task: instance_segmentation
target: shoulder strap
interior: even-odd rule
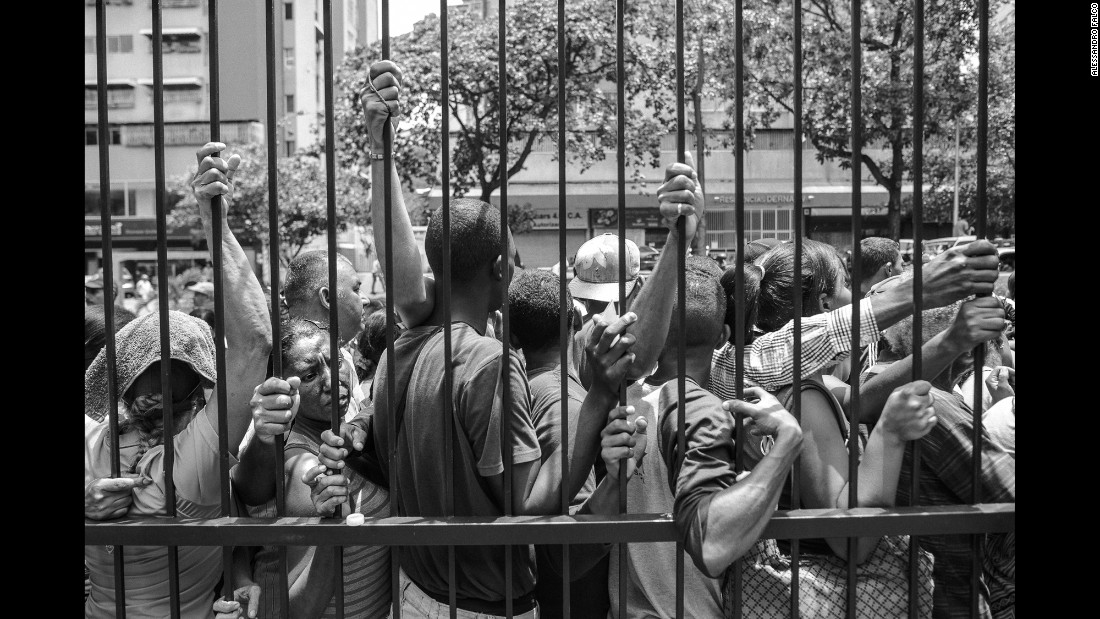
[[[804,379],[800,385],[801,391],[813,390],[818,392],[830,402],[834,417],[843,439],[846,443],[849,436],[849,425],[847,420],[844,416],[843,408],[829,389],[818,380]],[[788,411],[793,411],[793,385],[789,385],[775,393],[776,397]]]
[[[434,335],[442,331],[443,326],[439,325],[428,334],[402,352],[414,361],[401,366],[402,372],[397,378],[396,400],[392,403],[394,413],[395,435],[395,442],[391,446],[393,457],[390,463],[390,467],[396,466],[396,460],[399,456],[398,441],[403,427],[409,389],[413,370],[424,346]],[[399,515],[404,515],[405,511],[401,499],[401,493],[390,488],[390,498],[397,502]]]

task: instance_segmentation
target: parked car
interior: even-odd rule
[[[652,271],[655,267],[657,261],[661,251],[651,246],[646,245],[639,247],[640,259],[640,267],[641,271]]]
[[[964,235],[966,236],[943,237],[924,241],[924,252],[930,256],[934,256],[956,246],[968,244],[978,238],[973,235]]]
[[[1009,272],[1014,271],[1015,265],[1015,249],[1014,242],[1003,244],[997,242],[997,248],[998,256],[1000,261],[999,266],[999,270],[1003,272]]]
[[[914,239],[899,239],[899,245],[901,253],[901,258],[906,265],[912,261],[912,252],[914,244]]]

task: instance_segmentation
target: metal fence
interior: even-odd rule
[[[167,518],[85,521],[85,543],[114,545],[117,616],[125,617],[124,557],[126,545],[167,546],[172,617],[180,616],[178,546],[223,546],[225,590],[232,591],[232,547],[242,545],[279,545],[282,591],[264,593],[281,596],[287,613],[286,545],[383,545],[391,547],[392,611],[400,616],[397,546],[436,545],[448,547],[451,615],[455,616],[455,545],[505,545],[505,561],[512,562],[512,545],[561,544],[564,549],[563,600],[569,601],[569,544],[615,543],[623,567],[627,543],[677,541],[678,559],[675,567],[677,616],[684,616],[684,552],[673,521],[667,514],[627,514],[625,492],[619,493],[620,516],[568,515],[570,499],[563,486],[560,515],[515,517],[511,512],[512,456],[504,458],[504,516],[496,518],[454,517],[453,478],[445,479],[447,516],[439,518],[400,517],[392,500],[389,517],[369,519],[364,527],[344,527],[340,518],[294,518],[286,516],[282,445],[276,440],[276,518],[231,517],[230,509],[225,380],[217,382],[221,463],[221,517],[210,519],[176,518],[172,440],[164,441]],[[857,536],[912,535],[969,534],[972,540],[971,615],[977,617],[983,534],[1015,530],[1015,504],[983,504],[980,492],[982,420],[975,414],[972,503],[953,506],[902,506],[894,508],[802,509],[776,512],[762,536],[791,540],[797,583],[799,538],[848,537],[850,554]],[[159,290],[168,290],[164,152],[165,145],[162,7],[191,4],[152,0],[152,28],[157,245]],[[922,241],[923,67],[924,0],[913,0],[915,23],[913,146],[914,174],[912,218],[916,245]],[[97,94],[100,204],[110,204],[109,111],[112,107],[106,72],[107,32],[104,0],[96,1]],[[988,0],[979,1],[978,237],[985,237],[987,109],[988,91]],[[214,199],[212,253],[215,283],[215,345],[219,376],[225,376],[224,288],[222,284],[221,199]],[[275,1],[266,0],[267,144],[276,143],[276,71],[282,70],[275,47]],[[330,290],[336,288],[336,211],[334,122],[325,122]],[[210,141],[220,140],[217,0],[209,0]],[[558,71],[558,107],[559,221],[566,221],[565,73]],[[802,133],[802,29],[800,0],[794,3],[794,136]],[[625,256],[625,122],[620,112],[617,129],[619,252]],[[270,260],[274,374],[282,377],[278,260]],[[271,256],[279,254],[277,149],[268,147]],[[443,206],[442,298],[446,323],[450,324],[450,210]],[[112,303],[105,303],[109,402],[117,402],[115,329]],[[736,115],[743,119],[745,102],[741,21],[742,1],[736,1]],[[616,0],[617,46],[617,110],[625,110],[623,41],[625,0]],[[505,0],[499,0],[499,109],[507,109]],[[684,92],[684,0],[676,0],[676,92]],[[852,167],[861,166],[860,87],[852,77]],[[333,44],[324,38],[324,90],[326,119],[334,119]],[[385,281],[393,282],[392,228],[389,216],[393,188],[387,171],[383,188],[386,206]],[[448,25],[446,0],[440,0],[442,101],[448,101]],[[112,213],[101,207],[104,280],[112,283]],[[677,299],[681,335],[685,326],[685,270],[684,222],[681,217]],[[860,75],[860,1],[851,1],[852,76]],[[449,368],[444,378],[447,406],[443,411],[444,457],[451,459],[452,374]],[[793,213],[802,212],[802,157],[794,140]],[[744,230],[743,157],[736,157],[736,230]],[[684,97],[677,97],[676,148],[679,162],[686,158]],[[849,503],[857,504],[856,431],[849,436]],[[852,175],[852,238],[861,234],[860,175]],[[330,306],[331,374],[339,374],[337,305]],[[910,617],[917,617],[917,543],[910,544]],[[566,280],[560,278],[562,366],[567,363]],[[565,1],[557,0],[559,67],[565,65]],[[393,329],[387,335],[389,402],[396,400]],[[161,359],[169,358],[168,303],[160,303]],[[508,359],[510,328],[506,278],[504,283],[502,359]],[[847,616],[856,616],[856,564],[849,562]],[[858,293],[852,300],[853,359],[858,359],[860,302]],[[390,55],[389,2],[381,4],[383,58]],[[858,426],[859,371],[851,374],[851,426]],[[734,615],[740,617],[740,560],[732,565]],[[677,387],[682,411],[685,391],[684,346],[679,346]],[[914,260],[915,317],[921,312],[921,260]],[[338,616],[342,616],[342,561],[337,552],[335,586]],[[802,217],[794,216],[795,264],[801,264]],[[744,349],[744,313],[738,311],[735,333],[738,359]],[[567,390],[563,372],[561,436],[568,437]],[[169,364],[162,364],[163,401],[172,401]],[[619,608],[627,609],[626,569],[619,569]],[[501,222],[508,222],[507,178],[500,187]],[[911,496],[918,497],[919,440],[916,444]],[[860,281],[860,244],[853,243],[853,281]],[[625,312],[625,261],[619,261],[620,303]],[[324,32],[332,32],[331,1],[323,0]],[[566,265],[566,230],[560,227],[559,264]],[[745,136],[740,122],[735,128],[736,152],[744,152]],[[121,474],[117,439],[112,453],[111,476]],[[914,345],[913,378],[921,377],[920,345]],[[512,616],[511,570],[507,570],[506,614]],[[501,363],[505,403],[509,401],[508,363]],[[333,399],[332,426],[338,432],[341,416],[338,399]],[[737,269],[737,304],[744,305],[743,274]],[[795,290],[795,333],[800,333],[801,300]],[[684,415],[678,415],[679,451],[685,448]],[[562,477],[568,479],[568,441],[563,441]],[[117,410],[109,414],[111,436],[119,436]],[[502,445],[510,445],[511,424],[501,423]],[[982,402],[982,380],[974,380],[974,402]],[[387,294],[386,311],[393,328],[394,298]],[[797,616],[798,586],[792,588],[791,614]],[[451,332],[443,329],[445,353],[451,355]],[[450,170],[450,152],[442,148],[442,170]],[[737,367],[737,396],[742,397],[743,368]],[[913,321],[914,342],[921,342],[920,319]],[[798,498],[798,465],[792,469],[794,497]],[[737,418],[737,444],[744,444],[744,428]],[[442,205],[449,204],[449,185],[442,183]],[[397,487],[396,467],[390,467],[390,489]],[[442,133],[449,136],[449,117],[442,114]],[[983,363],[982,347],[975,349],[975,368]],[[739,232],[735,248],[741,257],[744,240]],[[508,150],[502,145],[500,166],[507,165]],[[801,339],[795,337],[795,356],[801,357]],[[503,113],[499,135],[508,136]],[[620,467],[620,487],[625,487],[625,467]],[[388,170],[392,155],[387,143],[385,161]],[[507,229],[502,225],[502,246],[507,247]],[[794,390],[798,394],[800,381],[796,371]],[[793,415],[801,415],[796,397]],[[739,449],[736,468],[743,468]]]

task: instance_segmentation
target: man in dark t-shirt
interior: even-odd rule
[[[391,210],[384,207],[382,192],[373,192],[375,243],[381,257],[386,255],[385,227],[391,226],[394,279],[402,284],[390,287],[399,315],[409,328],[395,342],[395,384],[389,385],[388,354],[379,363],[372,405],[342,427],[338,437],[326,431],[320,457],[322,465],[338,471],[349,454],[343,445],[368,452],[387,476],[392,467],[396,481],[389,494],[402,516],[497,516],[557,513],[562,485],[576,492],[587,478],[587,469],[573,465],[569,481],[561,479],[560,453],[543,460],[532,417],[531,395],[522,363],[514,352],[509,353],[507,372],[502,371],[502,343],[484,335],[489,316],[500,307],[514,268],[515,246],[510,237],[503,243],[499,209],[480,200],[456,199],[449,204],[451,288],[447,316],[441,288],[423,276],[410,221],[398,191]],[[585,350],[593,369],[593,383],[584,403],[599,413],[580,416],[574,457],[581,462],[595,459],[603,417],[615,401],[615,389],[625,373],[634,336],[623,331],[637,319],[631,313],[611,323],[601,322]],[[456,604],[460,609],[491,617],[505,615],[507,607],[504,551],[501,547],[456,546]],[[402,616],[429,616],[446,611],[450,588],[446,548],[402,547]],[[371,65],[368,78],[372,83],[361,93],[373,153],[382,153],[393,132],[382,131],[399,109],[400,69],[388,60]],[[528,549],[513,553],[511,610],[516,618],[534,617],[538,613],[534,595],[534,556]],[[342,475],[314,476],[313,503],[322,515],[344,501],[334,490],[347,482]],[[445,461],[443,417],[446,413],[444,327],[451,330],[452,462]],[[423,244],[433,273],[444,273],[442,211],[430,219]],[[398,176],[383,159],[371,157],[374,186],[384,185],[386,175]],[[512,460],[511,505],[505,503],[504,453]],[[454,513],[446,513],[446,471],[453,471]],[[501,423],[511,426],[511,445],[500,444]],[[508,380],[510,399],[504,399],[504,380]]]

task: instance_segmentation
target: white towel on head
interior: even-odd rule
[[[125,325],[116,335],[116,376],[117,394],[120,398],[139,375],[153,364],[161,360],[160,330],[159,313],[143,315]],[[200,319],[172,309],[169,313],[169,336],[172,358],[188,363],[196,372],[211,383],[216,383],[215,345],[208,325]],[[86,371],[85,380],[85,414],[100,422],[108,413],[109,399],[107,375],[106,347],[103,347]]]

